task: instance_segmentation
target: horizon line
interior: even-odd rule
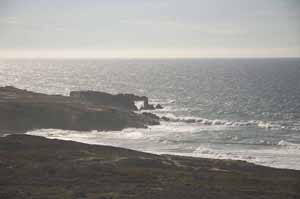
[[[0,57],[0,60],[23,60],[42,59],[47,60],[54,59],[58,60],[59,59],[68,59],[72,60],[85,59],[98,59],[96,60],[105,59],[299,59],[300,57],[300,56],[260,56],[254,57],[255,56],[230,57],[231,56],[225,57],[219,56],[213,57],[214,56],[210,57]]]

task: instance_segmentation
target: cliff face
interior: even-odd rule
[[[69,141],[51,140],[39,137],[24,135],[11,135],[0,139],[0,198],[11,199],[24,199],[28,198],[35,199],[45,198],[54,199],[85,198],[94,199],[123,198],[140,199],[144,198],[167,199],[197,199],[201,198],[210,199],[220,198],[225,199],[258,199],[279,199],[300,198],[300,172],[298,171],[268,168],[239,161],[223,160],[215,160],[165,155],[161,156],[124,149],[106,146],[94,146]]]
[[[73,94],[69,98],[68,96],[50,95],[41,94],[19,89],[12,87],[2,87],[0,90],[0,133],[23,132],[35,129],[47,128],[51,128],[71,130],[118,130],[129,127],[144,128],[148,125],[160,124],[158,120],[143,114],[138,114],[131,111],[133,107],[129,100],[120,100],[122,101],[113,100],[113,103],[107,103],[111,101],[104,97],[103,100],[97,100],[97,102],[89,103],[81,98]],[[111,94],[102,94],[105,96],[109,96]]]
[[[134,111],[138,110],[136,106],[135,107],[135,102],[139,101],[143,102],[143,109],[155,109],[154,105],[149,104],[149,99],[145,96],[139,96],[132,94],[120,94],[114,95],[107,93],[103,92],[87,91],[72,91],[69,96],[79,99],[83,102],[93,105],[104,105],[114,107],[121,109],[130,110],[134,110]],[[158,106],[162,108],[160,105]]]

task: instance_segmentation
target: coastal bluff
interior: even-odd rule
[[[142,102],[142,106],[141,109],[146,110],[154,110],[155,106],[151,104],[149,104],[149,99],[145,96],[139,96],[132,94],[117,94],[115,95],[103,92],[87,91],[73,91],[69,93],[71,97],[77,98],[87,103],[98,106],[104,106],[102,105],[115,107],[120,109],[131,110],[135,111],[139,110],[137,106],[136,107],[135,102]],[[157,107],[159,108],[163,108],[158,104]]]
[[[269,168],[240,161],[207,159],[166,155],[157,155],[108,146],[92,145],[33,136],[18,134],[0,138],[0,199],[39,199],[43,198],[54,199],[161,199],[283,199],[295,199],[300,198],[300,172],[291,170]]]
[[[149,125],[155,125],[159,124],[159,119],[148,114],[133,112],[137,110],[134,104],[135,101],[144,101],[145,106],[150,106],[147,97],[141,97],[131,94],[124,94],[114,95],[106,93],[94,91],[81,91],[71,92],[70,96],[54,95],[43,94],[20,89],[10,86],[0,87],[0,133],[23,133],[31,130],[40,129],[58,129],[83,131],[98,130],[120,130],[126,128],[145,128]]]

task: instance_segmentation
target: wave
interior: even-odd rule
[[[0,137],[6,137],[10,135],[9,133],[3,133],[5,134],[0,134]]]
[[[261,139],[254,142],[251,140],[246,140],[246,142],[235,142],[237,135],[232,135],[233,143],[220,142],[211,135],[204,132],[200,136],[198,127],[189,124],[185,125],[177,123],[172,124],[168,123],[163,123],[162,125],[156,126],[146,129],[136,129],[132,128],[119,131],[106,132],[102,131],[93,131],[87,132],[69,131],[53,129],[49,129],[37,130],[29,132],[26,134],[42,136],[52,139],[72,140],[89,144],[104,145],[108,145],[133,149],[159,154],[173,154],[197,157],[219,159],[223,159],[242,160],[262,165],[283,168],[300,169],[299,165],[296,163],[300,158],[300,144],[296,144],[285,140],[280,140],[276,142]],[[204,137],[211,136],[207,139]]]
[[[149,102],[152,103],[166,105],[171,104],[173,104],[177,101],[174,99],[164,99],[166,100],[158,99],[150,99]]]
[[[204,117],[184,116],[176,116],[185,113],[189,113],[194,110],[189,107],[178,107],[176,104],[176,100],[172,99],[152,99],[151,102],[162,104],[164,108],[162,109],[143,111],[146,112],[151,112],[170,122],[177,122],[191,124],[197,124],[205,126],[214,126],[230,128],[234,128],[243,127],[248,128],[255,127],[267,130],[283,130],[300,131],[300,122],[290,121],[275,121],[253,120],[236,120],[218,119],[220,118],[214,119],[209,119]]]
[[[293,150],[289,150],[289,148],[281,148],[279,149],[273,148],[258,150],[226,150],[214,149],[208,146],[199,146],[191,155],[195,157],[209,158],[216,159],[222,159],[241,160],[256,164],[261,165],[279,168],[287,168],[299,170],[300,166],[299,164],[295,164],[296,160],[300,160],[298,155],[293,155],[297,152],[299,153],[299,147],[298,151]],[[286,144],[286,142],[279,142]],[[287,145],[290,146],[290,143]]]
[[[159,154],[173,154],[207,158],[242,160],[262,165],[283,168],[300,169],[300,165],[296,165],[300,160],[300,144],[293,143],[279,132],[280,138],[276,137],[278,133],[273,134],[272,130],[295,130],[300,129],[300,122],[296,123],[292,121],[272,121],[250,120],[239,120],[209,119],[204,117],[182,116],[176,116],[182,114],[191,112],[184,107],[180,108],[173,105],[176,102],[169,101],[170,105],[164,106],[164,109],[142,112],[151,112],[159,116],[162,120],[160,125],[150,126],[146,129],[137,129],[131,128],[120,131],[99,131],[83,132],[56,130],[54,129],[29,132],[28,134],[42,136],[50,138],[70,140],[93,144],[110,145]],[[247,128],[260,128],[269,131],[259,135],[247,134],[248,130],[243,130]],[[298,132],[290,132],[290,135],[299,135]],[[251,133],[253,129],[248,129]]]
[[[299,124],[295,124],[289,121],[269,121],[251,120],[245,121],[247,120],[240,120],[236,121],[232,120],[216,119],[209,119],[201,117],[185,116],[177,116],[170,112],[166,110],[162,110],[164,111],[149,111],[154,113],[164,120],[170,122],[177,122],[191,124],[199,124],[205,126],[220,126],[232,128],[237,127],[256,127],[268,130],[289,130],[298,131],[300,130],[300,126]]]
[[[258,158],[249,154],[244,153],[244,154],[237,153],[228,151],[219,150],[204,146],[199,146],[197,149],[192,152],[192,156],[208,158],[217,159],[225,159],[240,160],[251,161],[255,160],[258,161]]]
[[[298,144],[290,142],[284,140],[280,140],[277,145],[282,147],[286,147],[288,149],[300,150],[300,144]]]

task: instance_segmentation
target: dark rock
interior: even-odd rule
[[[138,110],[135,104],[135,102],[143,102],[143,105],[141,109],[146,110],[154,110],[155,108],[153,105],[149,104],[149,99],[145,96],[139,96],[132,94],[119,94],[113,95],[108,93],[95,91],[72,91],[70,94],[71,97],[79,99],[84,103],[85,103],[98,106],[98,105],[102,105],[114,107],[121,109],[130,110],[134,110],[134,111]]]
[[[158,125],[160,124],[159,120],[160,118],[156,115],[152,113],[144,112],[142,114],[143,118],[144,116],[145,121],[149,122],[151,125]]]
[[[158,125],[161,123],[159,122],[160,118],[158,116],[152,113],[147,112],[143,112],[142,114],[145,118],[145,120],[149,122],[150,121],[151,121],[151,125]]]
[[[189,119],[185,119],[184,122],[189,123],[195,123],[196,121],[196,119],[191,119],[193,118]]]
[[[161,120],[167,121],[171,121],[169,120],[171,119],[165,116],[163,116],[162,115]]]
[[[150,104],[148,98],[145,96],[139,96],[132,94],[119,94],[113,95],[108,93],[95,91],[72,91],[70,94],[71,97],[77,99],[86,104],[99,106],[100,105],[108,106],[126,110],[134,110],[134,111],[138,110],[138,109],[135,104],[137,102],[143,102],[143,107],[142,105],[141,110],[155,110],[156,107],[154,105]],[[162,108],[161,105],[158,105],[158,108]]]
[[[159,120],[160,119],[159,116],[155,115],[155,114],[147,112],[145,112],[141,113],[145,116],[146,116],[153,119]]]
[[[102,105],[100,102],[91,104],[83,102],[82,100],[75,97],[71,97],[55,95],[47,95],[39,93],[36,93],[11,87],[2,87],[0,90],[0,133],[19,132],[25,132],[31,130],[45,128],[49,128],[86,131],[93,130],[120,130],[128,127],[143,128],[154,123],[153,118],[149,118],[120,107],[126,104],[126,100],[121,100],[119,106],[115,106],[104,101]],[[104,94],[103,92],[102,96],[112,96],[109,94]],[[123,95],[125,96],[129,96],[134,99],[134,95]],[[125,99],[129,97],[117,97],[118,98]],[[117,104],[116,100],[113,104]],[[127,105],[130,105],[129,100]]]
[[[144,104],[144,106],[140,109],[143,110],[155,110],[155,109],[154,105],[150,104]]]
[[[163,109],[162,105],[158,104],[157,104],[155,108],[158,109]]]
[[[134,95],[128,95],[130,94],[124,95],[123,94],[113,95],[108,93],[92,91],[72,91],[70,94],[71,97],[79,99],[84,103],[97,106],[102,105],[107,106],[120,108],[128,110],[137,110],[137,106],[136,108],[134,101],[135,97]]]

